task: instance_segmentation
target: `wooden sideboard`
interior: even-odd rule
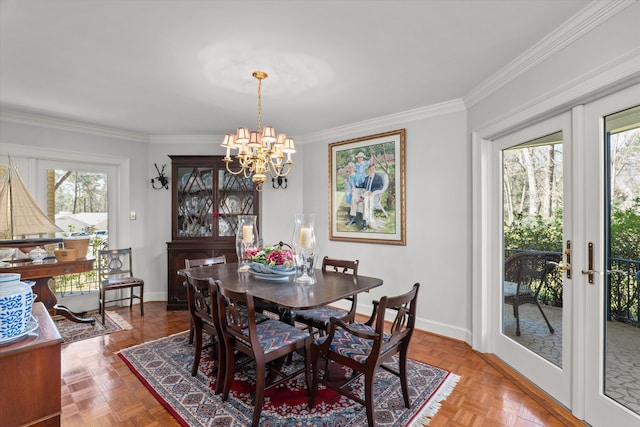
[[[86,272],[93,270],[94,258],[88,257],[66,262],[59,262],[54,258],[47,258],[41,263],[33,263],[29,261],[9,261],[10,266],[0,269],[0,273],[17,273],[21,275],[20,280],[34,280],[33,292],[37,295],[36,301],[42,302],[52,315],[61,315],[72,321],[82,323],[94,323],[96,319],[79,317],[86,313],[74,313],[66,307],[57,304],[57,298],[50,288],[48,284],[52,277],[61,275]]]
[[[36,302],[33,306],[33,315],[38,321],[38,328],[32,333],[14,342],[0,347],[0,424],[4,426],[59,426],[61,413],[61,345],[63,340],[43,303]]]

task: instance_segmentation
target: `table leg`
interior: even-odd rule
[[[88,318],[80,317],[87,313],[86,312],[80,313],[75,313],[66,307],[57,304],[57,298],[48,285],[48,283],[53,277],[46,277],[44,278],[39,278],[35,279],[35,284],[33,287],[33,291],[36,295],[36,301],[42,302],[48,310],[51,315],[60,315],[72,321],[79,323],[88,323],[95,324],[95,318]]]

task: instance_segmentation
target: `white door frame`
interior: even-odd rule
[[[588,81],[559,93],[555,93],[547,98],[538,100],[529,106],[486,127],[477,129],[471,133],[472,151],[472,278],[472,307],[473,311],[472,334],[472,345],[475,350],[492,354],[495,350],[490,338],[492,330],[496,330],[491,320],[490,301],[492,285],[491,278],[496,276],[495,267],[490,261],[493,245],[490,227],[491,219],[489,201],[493,196],[490,184],[490,160],[493,139],[514,131],[526,125],[568,110],[573,104],[573,139],[578,140],[584,139],[584,110],[580,103],[602,98],[632,85],[637,85],[640,80],[640,71],[637,64],[625,63],[623,67],[615,67]],[[587,325],[573,323],[573,349],[575,356],[573,362],[571,410],[574,416],[580,419],[585,419],[586,392],[586,382],[584,373],[586,368],[585,351],[586,347]],[[574,153],[575,161],[572,174],[575,192],[584,192],[584,184],[575,177],[584,176],[584,152]],[[584,319],[586,315],[586,293],[580,290],[578,285],[574,285],[573,302],[574,316]],[[573,259],[584,259],[587,250],[574,246]],[[584,232],[574,227],[575,239],[584,237]],[[574,262],[573,271],[579,273],[580,266]],[[582,202],[576,201],[578,206]]]
[[[562,368],[556,365],[513,340],[502,332],[504,304],[501,285],[503,278],[503,254],[502,239],[503,231],[502,150],[522,144],[562,130],[563,173],[563,243],[571,239],[572,189],[571,163],[572,155],[572,113],[566,112],[531,125],[492,141],[490,155],[487,165],[489,172],[489,188],[492,196],[487,199],[490,222],[487,229],[489,242],[494,242],[486,255],[491,266],[488,278],[493,285],[488,291],[488,301],[489,323],[492,327],[487,337],[491,342],[492,352],[532,381],[565,406],[571,406],[572,369],[572,342],[571,338],[572,324],[572,282],[563,274],[563,296],[564,304],[562,310]]]
[[[576,195],[581,198],[576,202],[582,217],[577,221],[585,226],[581,230],[580,241],[585,242],[576,259],[582,263],[576,266],[576,289],[582,296],[583,306],[590,315],[580,318],[585,330],[581,344],[585,347],[580,353],[584,355],[585,420],[594,425],[632,426],[640,424],[640,416],[603,394],[604,364],[604,349],[606,345],[604,341],[604,291],[606,279],[606,266],[602,265],[604,258],[605,232],[605,211],[603,205],[605,201],[605,162],[604,117],[635,106],[640,105],[640,84],[638,84],[597,100],[586,105],[584,109],[584,143],[581,147],[584,169],[583,181],[585,189]],[[586,242],[594,242],[594,250],[594,284],[588,284],[587,275],[580,274],[580,270],[587,270],[587,251]]]

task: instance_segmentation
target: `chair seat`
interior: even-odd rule
[[[506,281],[505,280],[504,285],[503,292],[505,297],[512,297],[516,296],[518,283]],[[531,289],[527,288],[525,288],[520,290],[520,296],[528,296],[532,295]]]
[[[303,319],[311,322],[323,324],[327,326],[331,317],[341,318],[348,314],[348,311],[341,309],[329,306],[325,306],[318,308],[314,309],[294,311],[298,319]]]
[[[367,359],[372,351],[373,339],[367,339],[356,336],[343,329],[337,329],[328,350],[333,352],[362,364],[366,363]],[[361,323],[352,323],[348,326],[356,330],[374,334],[376,330],[372,327]],[[384,353],[384,346],[391,338],[391,334],[384,333],[382,339],[382,344],[383,350],[380,352]],[[315,344],[319,345],[323,343],[327,337],[316,338]]]
[[[279,349],[299,340],[303,340],[310,336],[308,332],[297,328],[277,320],[271,319],[256,324],[258,341],[262,347],[265,354],[266,354]],[[248,337],[249,331],[248,329],[243,333]]]
[[[124,287],[128,287],[143,283],[142,279],[135,278],[131,278],[117,279],[110,279],[102,282],[103,287],[108,287],[112,288],[120,286]]]

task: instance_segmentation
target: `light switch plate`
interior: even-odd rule
[[[130,220],[136,220],[136,211],[130,211]]]

